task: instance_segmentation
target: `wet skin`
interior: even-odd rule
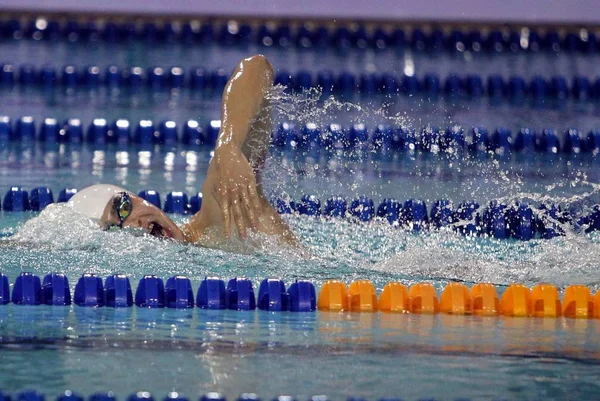
[[[123,221],[123,227],[136,228],[141,228],[149,234],[161,238],[171,238],[180,241],[185,241],[185,236],[182,230],[160,209],[141,198],[133,194],[129,193],[132,204],[131,214]],[[119,225],[120,221],[117,210],[113,201],[117,195],[106,204],[101,220],[104,229]]]
[[[201,210],[180,228],[160,210],[137,196],[131,194],[132,212],[123,223],[124,227],[140,227],[153,236],[170,238],[209,247],[227,248],[232,236],[245,240],[248,232],[258,232],[276,237],[286,244],[301,247],[293,233],[270,204],[262,191],[261,173],[268,151],[272,127],[270,106],[266,96],[273,84],[273,69],[264,56],[256,55],[243,60],[239,64],[224,89],[221,111],[221,126],[214,152],[202,190],[204,196]],[[119,225],[119,218],[111,200],[105,209],[102,219],[104,225]]]

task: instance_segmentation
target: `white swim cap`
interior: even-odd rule
[[[106,184],[97,184],[85,188],[72,196],[68,203],[78,211],[92,219],[100,220],[100,219],[107,204],[112,198],[115,195],[122,192],[132,193],[125,189],[114,185]]]

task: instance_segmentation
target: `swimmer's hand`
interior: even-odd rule
[[[227,144],[218,147],[215,151],[214,156],[210,163],[207,178],[214,198],[218,204],[223,222],[225,238],[229,238],[231,234],[232,222],[236,225],[238,233],[243,240],[247,237],[247,228],[257,229],[257,218],[261,212],[261,202],[258,194],[256,178],[252,167],[240,149],[233,144]]]

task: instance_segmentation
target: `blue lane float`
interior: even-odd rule
[[[50,143],[57,143],[59,140],[59,135],[60,129],[59,124],[57,120],[53,118],[45,118],[40,128],[38,139],[40,141]]]
[[[12,303],[19,305],[40,305],[42,296],[41,282],[39,277],[27,272],[22,272],[17,278],[14,284],[11,299]]]
[[[476,99],[486,95],[494,100],[503,99],[518,102],[526,98],[536,101],[547,99],[562,101],[569,99],[581,102],[600,98],[597,79],[579,75],[568,77],[561,75],[546,77],[537,75],[528,80],[518,75],[509,76],[506,80],[498,73],[485,76],[474,74],[462,75],[455,73],[442,77],[429,72],[421,77],[414,75],[399,75],[392,72],[374,73],[360,72],[356,74],[343,70],[336,73],[330,70],[309,70],[301,69],[294,72],[282,70],[275,73],[274,83],[286,86],[288,90],[301,91],[318,86],[326,96],[333,94],[344,96],[385,94],[390,95],[402,94],[408,96],[421,95],[434,100],[441,94],[451,98],[464,97]],[[159,93],[167,89],[177,91],[185,89],[193,92],[221,94],[231,72],[220,67],[211,71],[201,67],[192,67],[187,70],[181,67],[134,67],[123,69],[113,65],[103,69],[97,66],[80,67],[71,65],[64,66],[58,80],[55,68],[47,65],[37,67],[28,63],[18,66],[6,63],[0,71],[0,83],[9,88],[17,84],[23,87],[39,87],[44,90],[53,90],[59,86],[68,91],[82,90],[96,91],[103,87],[110,91],[128,89],[123,94],[138,93],[142,90]],[[24,120],[18,128],[22,136],[30,138],[35,129],[30,120]],[[19,71],[16,80],[14,70]]]
[[[226,292],[227,290],[227,308],[233,310],[254,310],[256,307],[256,301],[253,286],[251,281],[245,278],[233,278],[228,282]]]
[[[73,118],[66,121],[59,133],[59,142],[64,143],[78,144],[83,142],[84,138],[84,129],[81,120],[76,118]]]
[[[52,273],[45,276],[42,283],[42,303],[48,305],[71,305],[71,296],[69,284],[67,276],[61,273]]]
[[[80,395],[69,390],[68,390],[63,393],[58,396],[57,395],[56,401],[84,401],[84,397]]]
[[[87,307],[101,307],[105,305],[104,288],[102,279],[94,274],[86,273],[81,276],[78,281],[75,288],[73,300],[76,305]]]
[[[279,214],[296,214],[310,216],[317,218],[348,218],[352,221],[366,223],[373,220],[386,221],[391,225],[415,231],[440,228],[450,226],[463,234],[474,235],[486,234],[496,238],[516,238],[522,240],[537,238],[551,238],[557,235],[565,235],[562,229],[552,228],[554,219],[570,227],[574,232],[600,230],[600,226],[595,217],[597,213],[595,206],[572,216],[555,205],[540,205],[536,207],[521,203],[511,204],[498,204],[494,200],[480,211],[478,203],[470,201],[460,203],[455,209],[451,201],[442,199],[434,201],[429,210],[423,200],[409,199],[402,203],[395,199],[386,198],[376,206],[373,200],[365,196],[349,199],[339,196],[327,198],[322,209],[320,199],[312,194],[304,194],[299,201],[278,198],[272,201]],[[202,202],[202,193],[195,194],[189,204],[187,194],[181,192],[170,192],[165,198],[164,212],[186,214],[199,212]],[[26,191],[19,187],[12,187],[5,196],[3,207],[6,211],[17,211],[30,210],[28,199],[25,204]],[[139,193],[142,198],[157,206],[161,204],[160,194],[152,190],[146,190]],[[519,225],[519,216],[532,220],[533,233],[526,234]],[[77,191],[74,188],[60,190],[58,202],[64,202]],[[34,210],[38,210],[52,202],[49,195],[44,203],[40,201]],[[50,194],[50,189],[39,187],[36,192]],[[504,223],[511,226],[504,231],[492,227],[501,227]],[[524,217],[530,215],[530,209],[533,217]]]
[[[10,301],[10,294],[8,277],[0,273],[0,305],[5,305],[9,303]]]
[[[148,392],[144,391],[139,391],[127,397],[127,401],[154,401],[154,397]]]
[[[149,190],[145,190],[138,192],[138,196],[160,209],[161,209],[161,205],[160,194],[156,191],[151,189]]]
[[[2,205],[2,209],[6,211],[22,212],[30,210],[30,206],[28,193],[20,187],[15,186],[10,188],[8,192],[5,194]]]
[[[363,222],[369,221],[373,219],[375,215],[375,208],[373,200],[364,196],[358,198],[351,201],[349,210],[351,216]]]
[[[57,200],[58,203],[68,202],[73,195],[77,193],[77,189],[73,188],[63,188],[59,193]]]
[[[385,198],[379,205],[377,209],[377,217],[384,219],[391,225],[395,226],[400,224],[400,220],[402,211],[402,206],[400,202],[394,199]]]
[[[264,279],[260,284],[259,288],[257,305],[259,309],[269,311],[284,311],[288,310],[289,296],[286,291],[284,281],[277,279]]]
[[[314,123],[307,123],[300,127],[284,121],[272,134],[273,145],[283,150],[322,150],[334,152],[341,150],[370,150],[384,153],[397,152],[444,154],[450,152],[455,153],[461,157],[464,151],[475,152],[485,152],[492,151],[501,156],[515,152],[524,153],[555,154],[562,153],[575,155],[580,153],[595,154],[600,147],[600,130],[592,130],[585,134],[574,128],[570,128],[560,133],[553,129],[547,128],[535,131],[529,128],[522,128],[514,132],[504,126],[489,130],[484,127],[463,128],[458,126],[442,127],[428,127],[420,129],[396,127],[385,124],[378,124],[370,128],[363,124],[354,124],[348,127],[333,123],[321,127]],[[156,129],[152,120],[142,120],[135,124],[123,119],[110,122],[102,118],[92,119],[86,130],[85,140],[92,146],[100,148],[114,144],[128,144],[133,142],[143,146],[157,145],[164,146],[173,146],[179,143],[191,147],[214,146],[220,129],[220,120],[209,121],[203,129],[198,121],[190,120],[181,126],[181,134],[176,122],[170,120],[162,121]],[[84,127],[80,119],[71,119],[62,124],[55,123],[56,119],[46,118],[38,134],[29,132],[23,137],[23,130],[18,128],[20,119],[13,125],[9,117],[0,117],[0,141],[28,141],[33,138],[48,143],[64,143],[79,144],[83,139]],[[59,132],[48,134],[49,125]],[[133,125],[137,128],[132,132]]]
[[[181,394],[180,394],[176,392],[169,392],[165,397],[163,400],[164,401],[189,401],[189,399]]]
[[[198,192],[190,198],[190,202],[189,211],[192,215],[197,213],[201,210],[203,201],[203,194],[202,192]]]
[[[95,393],[91,395],[90,394],[89,401],[117,401],[116,396],[111,392],[107,392],[105,393]]]
[[[105,296],[105,302],[107,307],[120,308],[133,306],[133,299],[131,286],[129,278],[123,274],[114,274],[107,277],[104,290]]]
[[[165,296],[164,283],[162,279],[154,275],[146,275],[140,279],[135,296],[135,303],[138,307],[149,308],[165,308]]]
[[[30,206],[31,210],[36,211],[40,211],[45,208],[48,204],[54,203],[54,199],[53,195],[52,190],[46,187],[38,187],[31,190],[29,201]]]
[[[214,43],[223,46],[248,45],[254,43],[264,46],[311,48],[320,49],[327,46],[342,49],[356,48],[361,49],[369,47],[378,50],[411,48],[416,51],[479,52],[534,52],[545,51],[554,53],[563,51],[568,52],[595,53],[598,49],[597,37],[593,31],[568,31],[560,34],[552,29],[542,36],[533,26],[525,30],[512,30],[506,33],[493,29],[486,33],[478,29],[466,31],[455,29],[451,30],[435,29],[424,31],[419,25],[408,31],[401,25],[386,28],[376,27],[369,29],[363,24],[349,23],[331,27],[318,24],[314,26],[302,25],[295,27],[284,20],[275,25],[259,21],[252,24],[239,22],[237,30],[231,30],[229,24],[209,21],[183,21],[176,23],[172,21],[148,21],[138,25],[128,22],[108,20],[101,23],[97,21],[57,20],[51,19],[42,27],[37,24],[35,18],[24,21],[8,16],[8,20],[1,20],[6,37],[16,40],[30,39],[39,40],[64,40],[84,42],[90,40],[103,40],[110,43],[137,41],[152,44],[162,42],[180,42],[186,44],[198,43],[203,44]]]
[[[6,142],[10,140],[13,140],[13,133],[12,124],[10,118],[6,116],[0,116],[0,142]]]
[[[177,275],[169,278],[166,283],[165,290],[165,300],[167,308],[185,309],[194,307],[194,296],[192,286],[190,280],[184,276]]]
[[[188,214],[190,209],[188,200],[188,196],[185,192],[174,191],[176,192],[171,192],[166,195],[163,210],[167,213]]]
[[[316,196],[312,195],[304,195],[298,203],[292,203],[294,209],[301,214],[313,216],[320,216],[321,212],[321,201]]]
[[[452,206],[452,202],[448,200],[438,200],[433,203],[431,208],[430,215],[430,220],[432,224],[435,228],[439,228],[451,225],[455,220],[454,211]]]
[[[200,284],[197,294],[196,303],[199,308],[215,310],[223,309],[227,309],[227,293],[224,281],[218,278],[211,277],[207,277]]]
[[[28,390],[20,392],[16,396],[16,401],[45,401],[45,396],[41,393],[38,392],[34,390]]]
[[[348,207],[346,199],[340,196],[334,196],[326,200],[324,208],[323,215],[327,217],[333,217],[342,218],[346,217]],[[291,213],[291,210],[287,209],[279,210],[280,213]],[[279,201],[277,204],[280,205]]]
[[[297,280],[296,282],[292,283],[288,289],[288,294],[289,310],[292,312],[310,312],[316,310],[316,291],[313,283],[303,280]]]

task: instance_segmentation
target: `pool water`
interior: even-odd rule
[[[25,306],[0,306],[0,389],[11,392],[32,388],[52,396],[68,388],[85,395],[112,389],[121,400],[134,391],[147,390],[160,398],[169,391],[182,392],[192,398],[212,390],[233,398],[243,392],[255,392],[265,399],[288,393],[301,400],[320,393],[337,400],[352,396],[376,399],[384,397],[421,398],[594,399],[599,392],[600,325],[594,320],[365,313],[163,310]],[[145,273],[167,278],[180,273],[190,278],[195,291],[203,277],[249,277],[256,287],[263,278],[279,277],[288,285],[297,279],[309,280],[319,287],[328,279],[371,281],[379,293],[389,281],[433,283],[438,293],[451,281],[496,283],[500,293],[509,283],[553,283],[562,291],[569,284],[585,284],[595,293],[600,287],[600,235],[566,228],[564,236],[526,241],[463,236],[451,229],[411,232],[377,220],[367,223],[293,215],[284,216],[311,255],[308,259],[259,235],[250,239],[257,245],[245,255],[173,243],[123,232],[102,232],[63,206],[53,204],[41,213],[0,211],[0,271],[14,280],[22,270],[41,275],[57,271],[67,273],[72,287],[82,273],[92,272],[104,277],[117,272],[128,274],[134,286]],[[364,194],[378,203],[385,198],[434,200],[447,198],[455,203],[473,199],[483,205],[490,201],[562,204],[584,213],[600,202],[598,159],[591,154],[527,155],[393,153],[284,150],[273,146],[264,175],[266,191],[271,199],[312,194],[323,200],[336,194],[352,199]],[[181,44],[151,49],[149,45],[113,46],[6,40],[0,46],[11,63],[30,62],[35,52],[35,64],[170,65],[175,59],[185,68],[202,63],[208,68],[230,67],[247,54],[264,51],[278,70],[345,68],[350,70],[403,71],[411,64],[419,74],[432,70],[443,76],[454,71],[511,74],[597,74],[597,55],[576,56],[537,54],[459,56],[366,51],[341,53],[244,47],[187,48]],[[55,194],[64,187],[82,188],[98,182],[118,184],[136,192],[146,189],[195,193],[202,187],[210,157],[210,148],[177,146],[102,146],[13,142],[0,146],[0,174],[3,194],[11,186],[51,188]],[[275,124],[284,121],[349,124],[359,121],[373,127],[381,122],[419,129],[426,126],[505,126],[514,131],[523,127],[588,130],[598,128],[597,103],[568,101],[521,105],[464,99],[427,99],[422,97],[358,96],[322,103],[308,94],[286,97],[274,117]],[[94,118],[162,121],[196,119],[203,123],[218,117],[219,95],[197,96],[189,92],[125,93],[44,91],[33,88],[1,89],[2,113],[14,119],[29,114],[39,122],[45,117],[81,119],[87,125]],[[179,223],[188,216],[172,216]]]
[[[216,390],[230,397],[249,391],[268,396],[285,393],[304,398],[321,392],[336,400],[355,395],[373,399],[398,395],[410,400],[425,396],[446,399],[447,393],[479,400],[499,396],[515,399],[543,397],[559,399],[578,393],[582,398],[596,394],[600,346],[596,340],[600,327],[596,320],[495,318],[439,315],[431,316],[316,312],[312,313],[160,310],[65,307],[23,307],[10,304],[0,308],[1,345],[0,388],[11,391],[32,387],[51,395],[68,388],[84,394],[110,390],[121,396],[143,389],[159,395],[172,390],[192,395]],[[195,291],[204,276],[249,277],[256,286],[265,277],[280,277],[289,285],[296,279],[308,279],[318,286],[331,277],[348,283],[357,279],[370,279],[379,292],[388,281],[400,281],[407,285],[426,280],[434,284],[439,293],[449,281],[490,282],[502,286],[518,281],[529,285],[547,281],[562,288],[573,283],[588,285],[595,292],[600,286],[598,268],[599,236],[570,232],[566,236],[525,242],[478,237],[468,238],[449,230],[414,233],[379,222],[364,223],[286,215],[286,219],[313,256],[307,260],[264,239],[255,239],[259,245],[253,254],[241,255],[99,230],[64,207],[53,205],[41,213],[2,212],[0,267],[12,280],[23,270],[41,275],[58,270],[67,274],[72,286],[80,275],[90,271],[104,277],[116,272],[127,273],[134,285],[145,273],[167,278],[178,273],[190,277]],[[580,172],[595,181],[593,163],[580,163],[571,169],[563,159],[551,164],[539,155],[533,164],[507,159],[494,168],[491,160],[461,160],[453,169],[442,156],[420,155],[412,159],[390,160],[374,157],[359,163],[342,155],[322,155],[314,159],[273,149],[267,165],[267,192],[278,195],[284,192],[296,199],[303,193],[314,193],[323,199],[335,193],[350,197],[363,193],[378,201],[387,196],[402,199],[418,195],[429,202],[442,196],[451,199],[532,198],[550,193],[555,199],[583,196],[592,202],[596,195],[592,185],[578,178]],[[47,151],[21,146],[4,150],[16,155],[16,164],[3,163],[3,175],[19,170],[20,182],[26,189],[43,183],[57,192],[65,185],[79,187],[96,182],[112,182],[137,191],[151,187],[164,194],[171,189],[191,192],[201,184],[209,159],[207,148],[199,152],[195,170],[188,168],[185,150],[177,150],[171,171],[164,164],[165,150],[154,150],[150,167],[139,164],[137,148],[129,149],[130,165],[119,166],[113,149],[105,149],[101,165],[96,151],[85,147],[57,150],[53,159]],[[532,169],[532,174],[522,174],[520,184],[503,185],[502,173]],[[555,165],[563,165],[566,172],[557,180]],[[358,166],[363,170],[359,175],[348,172]],[[187,217],[173,216],[180,223]]]

